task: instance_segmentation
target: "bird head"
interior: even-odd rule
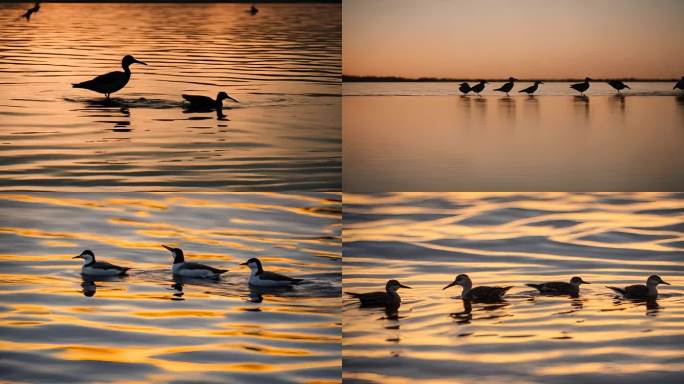
[[[469,283],[470,282],[470,278],[465,274],[459,274],[452,283],[449,284],[443,288],[443,290],[453,286],[455,285],[459,285],[463,286]]]
[[[85,263],[87,264],[93,261],[94,261],[95,257],[93,252],[90,250],[84,250],[81,254],[73,257],[73,259],[79,258],[84,259]]]
[[[122,67],[127,68],[132,64],[136,63],[144,65],[148,65],[145,62],[138,60],[131,55],[126,55],[122,60]]]
[[[251,269],[252,270],[260,271],[263,270],[262,265],[259,259],[257,258],[250,258],[250,259],[243,263],[241,263],[241,265],[245,265]]]
[[[400,288],[406,288],[411,289],[411,287],[401,284],[399,281],[395,280],[389,280],[386,284],[386,290],[389,291],[396,291]]]
[[[670,285],[672,284],[668,283],[663,280],[657,275],[652,275],[648,277],[647,281],[647,285],[656,285],[661,284]]]
[[[581,284],[592,284],[590,283],[585,281],[580,277],[579,277],[576,276],[571,278],[570,283],[573,285],[578,286]]]
[[[239,101],[235,99],[230,96],[225,92],[221,91],[222,92],[219,92],[217,96],[217,100],[221,101],[225,99],[228,99],[235,102],[237,102]]]

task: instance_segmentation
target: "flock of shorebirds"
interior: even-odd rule
[[[462,94],[466,95],[471,92],[475,93],[479,95],[484,89],[488,81],[483,80],[472,86],[465,82],[460,83],[459,90]],[[579,83],[571,84],[570,87],[582,95],[590,88],[590,81],[594,80],[586,76],[584,81]],[[509,77],[508,82],[506,82],[500,87],[493,90],[495,91],[502,92],[508,95],[512,90],[517,79]],[[617,80],[609,80],[605,81],[620,94],[623,89],[631,89],[628,85],[621,81]],[[517,92],[533,95],[538,89],[540,84],[544,84],[543,81],[538,80],[533,82],[533,85],[520,90]],[[684,91],[684,75],[679,81],[675,83],[673,90],[679,89]]]
[[[173,256],[172,273],[174,277],[180,277],[204,279],[219,279],[222,274],[229,271],[226,269],[222,269],[194,262],[185,261],[184,252],[179,248],[173,248],[165,245],[161,245],[171,252]],[[285,288],[304,282],[303,279],[294,278],[281,274],[264,270],[261,261],[257,258],[252,258],[241,264],[247,266],[250,270],[250,275],[248,280],[249,286],[262,287]],[[97,277],[120,276],[126,275],[131,268],[119,266],[108,262],[100,261],[96,261],[94,253],[90,250],[84,250],[81,254],[74,257],[83,259],[84,263],[81,270],[81,274],[86,277]]]
[[[462,286],[461,298],[465,301],[474,302],[493,302],[502,301],[506,292],[514,286],[499,287],[495,286],[480,286],[474,287],[470,277],[465,274],[459,274],[454,281],[445,286],[443,290],[456,285]],[[401,299],[397,292],[399,288],[412,288],[394,280],[389,280],[386,284],[386,290],[382,292],[355,293],[347,292],[351,296],[358,299],[363,307],[373,306],[398,307],[401,303]],[[632,285],[622,288],[611,286],[605,286],[626,299],[651,300],[657,299],[658,294],[657,286],[661,284],[670,285],[657,275],[650,275],[646,281],[646,285]],[[542,295],[566,295],[579,298],[580,284],[591,284],[576,276],[571,278],[569,283],[563,282],[550,282],[535,284],[530,283],[525,285],[537,289]]]

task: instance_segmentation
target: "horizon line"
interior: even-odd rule
[[[441,77],[413,77],[391,76],[369,76],[347,75],[342,74],[342,82],[353,82],[478,82],[482,80],[490,82],[509,82],[508,78],[463,78]],[[680,80],[679,78],[644,78],[622,77],[620,78],[600,78],[592,79],[592,81],[604,81],[613,80],[635,82],[659,81],[662,82],[676,82]],[[575,81],[580,82],[584,81],[584,78],[528,78],[526,79],[517,79],[518,82],[532,82],[540,80],[546,82],[570,82]]]

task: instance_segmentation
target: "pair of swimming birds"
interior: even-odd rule
[[[195,278],[207,278],[216,279],[229,270],[225,269],[221,269],[198,263],[185,261],[183,251],[179,248],[174,248],[163,245],[162,246],[171,252],[174,258],[172,268],[173,276]],[[249,284],[254,286],[267,287],[287,287],[301,283],[303,280],[264,270],[261,261],[257,258],[252,258],[241,264],[250,268]],[[111,263],[100,261],[96,261],[94,253],[89,250],[85,250],[79,255],[72,258],[80,258],[84,260],[81,273],[88,276],[121,276],[126,274],[131,268],[118,266]]]
[[[137,64],[147,65],[146,63],[137,59],[130,55],[126,55],[122,60],[122,64],[123,71],[115,71],[100,75],[90,80],[71,85],[75,88],[81,88],[104,94],[108,100],[111,94],[120,90],[126,86],[130,80],[131,74],[130,65]],[[239,102],[224,91],[218,93],[215,100],[207,96],[182,94],[182,96],[189,104],[189,109],[200,110],[221,110],[223,101],[227,99],[235,102]]]
[[[460,274],[449,284],[442,289],[446,289],[456,285],[463,286],[461,296],[462,300],[488,302],[501,300],[506,293],[512,286],[498,287],[492,286],[479,286],[475,287],[467,274]],[[386,292],[354,293],[348,292],[348,294],[358,299],[362,306],[397,306],[401,303],[401,299],[397,292],[399,288],[411,288],[395,280],[389,280],[386,285]],[[647,278],[646,285],[633,285],[622,288],[606,286],[610,289],[627,299],[654,299],[658,297],[657,285],[662,284],[671,285],[656,275],[652,275]],[[581,284],[591,284],[576,276],[571,278],[569,283],[563,282],[549,282],[537,284],[525,284],[528,286],[537,289],[540,293],[548,295],[568,295],[578,297]]]

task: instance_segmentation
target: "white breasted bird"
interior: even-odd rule
[[[161,245],[173,254],[174,258],[172,269],[173,275],[177,276],[197,278],[219,278],[221,275],[229,270],[216,268],[195,262],[185,262],[183,251],[179,248],[174,248],[163,245]]]
[[[72,258],[80,258],[84,260],[84,264],[81,271],[82,275],[101,276],[117,276],[126,274],[131,268],[118,266],[107,262],[96,261],[94,254],[91,250],[85,250],[79,255]]]
[[[628,299],[654,299],[658,297],[657,285],[661,284],[670,285],[670,284],[661,279],[658,275],[652,275],[647,278],[646,285],[633,285],[621,288],[610,286],[605,286],[608,288]]]
[[[304,279],[293,278],[274,272],[265,271],[262,266],[262,264],[258,258],[251,258],[240,265],[245,265],[251,269],[248,281],[249,285],[263,287],[287,287],[301,283]]]

